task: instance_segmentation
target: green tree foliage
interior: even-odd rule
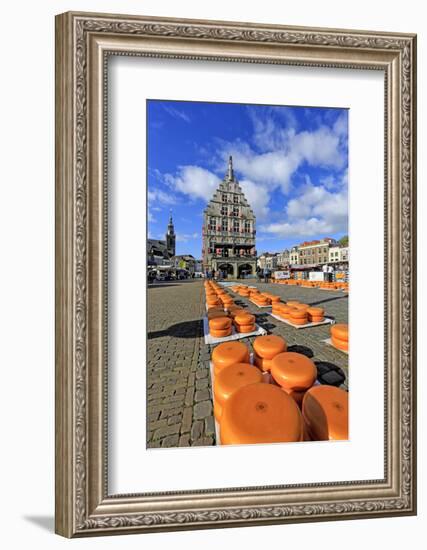
[[[341,237],[338,242],[339,242],[340,246],[345,247],[347,247],[349,243],[349,240],[348,235],[344,235],[346,236]]]

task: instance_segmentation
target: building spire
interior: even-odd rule
[[[170,209],[170,214],[168,226],[168,233],[169,235],[173,235],[174,233],[174,226],[172,216],[172,209]]]
[[[230,181],[234,180],[234,174],[232,157],[230,154],[228,164],[228,178]]]

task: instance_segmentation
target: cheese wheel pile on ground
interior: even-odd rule
[[[219,406],[221,410],[225,403],[237,389],[246,385],[254,383],[262,382],[262,375],[261,371],[249,363],[237,363],[222,369],[215,378],[213,391],[215,401]]]
[[[317,370],[313,361],[309,358],[302,354],[293,352],[285,352],[277,355],[271,362],[271,374],[274,381],[296,401],[299,406],[301,406],[304,395],[307,390],[312,387],[317,377]]]
[[[240,312],[234,316],[234,324],[238,333],[247,333],[255,331],[255,316],[251,314],[244,312]]]
[[[302,413],[305,425],[305,429],[310,439],[315,440],[348,440],[348,392],[342,389],[333,386],[325,385],[319,385],[311,387],[304,395],[302,406]]]
[[[348,324],[336,324],[331,326],[331,340],[333,345],[338,349],[348,352],[349,346],[348,337],[349,339],[348,330]]]
[[[287,350],[287,346],[286,341],[281,336],[274,335],[257,336],[253,342],[254,356],[254,363],[264,371],[270,371],[271,367],[271,360],[277,355]]]
[[[245,344],[233,341],[231,342],[225,342],[218,345],[214,348],[211,357],[214,369],[215,376],[225,367],[238,363],[249,363],[249,351]]]
[[[229,317],[225,316],[220,316],[209,319],[209,331],[211,335],[218,338],[227,336],[231,335],[232,331],[232,321]]]
[[[303,437],[303,423],[301,413],[295,401],[279,388],[273,385],[259,382],[246,385],[236,390],[225,403],[222,408],[222,414],[220,419],[221,443],[226,445],[270,443],[301,441]]]

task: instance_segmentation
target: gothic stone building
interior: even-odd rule
[[[232,162],[232,156],[229,160],[227,173],[204,211],[202,234],[202,254],[204,270],[212,270],[225,272],[229,277],[237,278],[247,274],[256,274],[255,223],[255,216],[234,174]]]

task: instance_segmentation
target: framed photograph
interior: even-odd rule
[[[56,17],[56,533],[68,537],[409,515],[416,514],[416,234],[416,36],[407,34],[68,12]]]

